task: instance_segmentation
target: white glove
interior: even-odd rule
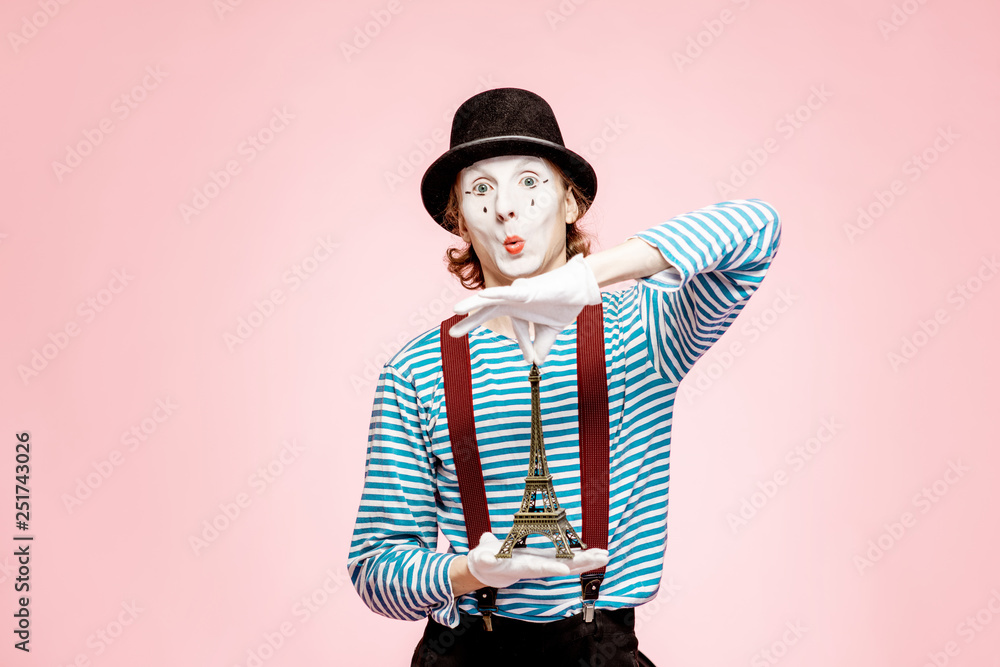
[[[583,550],[575,550],[573,559],[555,558],[556,549],[514,548],[510,558],[497,558],[496,554],[503,543],[494,535],[487,532],[482,535],[478,546],[468,553],[468,567],[471,574],[485,585],[496,588],[505,588],[522,579],[537,579],[552,576],[562,576],[577,574],[605,566],[609,560],[608,550],[594,548]]]
[[[451,328],[448,333],[455,338],[462,337],[474,328],[496,317],[509,316],[526,362],[541,365],[559,333],[575,320],[584,306],[602,303],[600,287],[592,271],[582,255],[577,253],[563,266],[538,276],[515,279],[511,285],[486,288],[478,294],[458,302],[453,309],[457,314],[464,314],[476,311]],[[529,321],[535,323],[535,337],[532,343],[528,325]]]

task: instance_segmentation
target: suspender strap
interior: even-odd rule
[[[601,304],[584,307],[577,319],[577,367],[580,463],[583,525],[582,537],[587,546],[607,549],[609,514],[609,418],[607,376],[605,359],[603,309]],[[473,415],[471,369],[468,336],[456,339],[448,335],[448,330],[466,315],[456,315],[442,322],[440,331],[447,418],[470,550],[478,545],[481,534],[491,530]],[[591,622],[605,571],[604,567],[581,574],[585,621]],[[496,588],[484,588],[477,591],[478,604],[488,630],[490,626],[489,615],[496,610]]]
[[[583,541],[590,547],[607,549],[609,518],[609,460],[610,456],[608,391],[605,358],[603,314],[602,305],[584,307],[578,318],[577,357],[579,436],[583,530]],[[606,567],[582,573],[581,582],[585,621],[591,621]]]
[[[440,331],[447,418],[453,456],[457,473],[469,548],[476,548],[483,532],[491,532],[491,527],[475,429],[472,402],[471,366],[468,337],[454,338],[447,333],[450,328],[466,316],[456,315],[442,322]],[[476,594],[478,608],[483,617],[487,630],[491,629],[490,615],[496,610],[496,588],[485,587],[478,590]]]

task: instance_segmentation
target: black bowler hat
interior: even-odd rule
[[[548,103],[534,92],[516,88],[498,88],[485,91],[470,98],[459,107],[453,119],[449,150],[428,166],[421,183],[421,194],[426,211],[442,226],[456,235],[458,231],[447,226],[444,217],[450,191],[459,172],[477,161],[502,155],[525,155],[545,158],[559,166],[591,201],[597,193],[597,179],[593,168],[583,157],[566,148],[554,114]]]

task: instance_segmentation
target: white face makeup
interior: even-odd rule
[[[515,278],[528,277],[549,271],[565,263],[566,225],[576,220],[577,206],[572,194],[563,190],[558,176],[548,162],[541,158],[526,156],[500,156],[476,162],[459,173],[462,196],[462,213],[465,223],[460,230],[463,239],[472,243],[482,266],[487,286],[510,284]]]

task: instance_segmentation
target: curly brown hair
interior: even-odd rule
[[[592,238],[579,224],[593,202],[580,192],[580,188],[554,163],[547,161],[562,182],[564,189],[569,189],[573,194],[578,207],[578,214],[574,222],[567,225],[566,236],[566,260],[578,254],[589,255]],[[445,257],[448,270],[458,277],[464,287],[471,290],[482,289],[486,284],[480,261],[471,243],[467,243],[464,247],[451,247],[446,252]],[[450,191],[448,203],[444,212],[445,227],[450,230],[457,230],[462,217],[461,208],[461,199],[462,195],[459,172]]]

